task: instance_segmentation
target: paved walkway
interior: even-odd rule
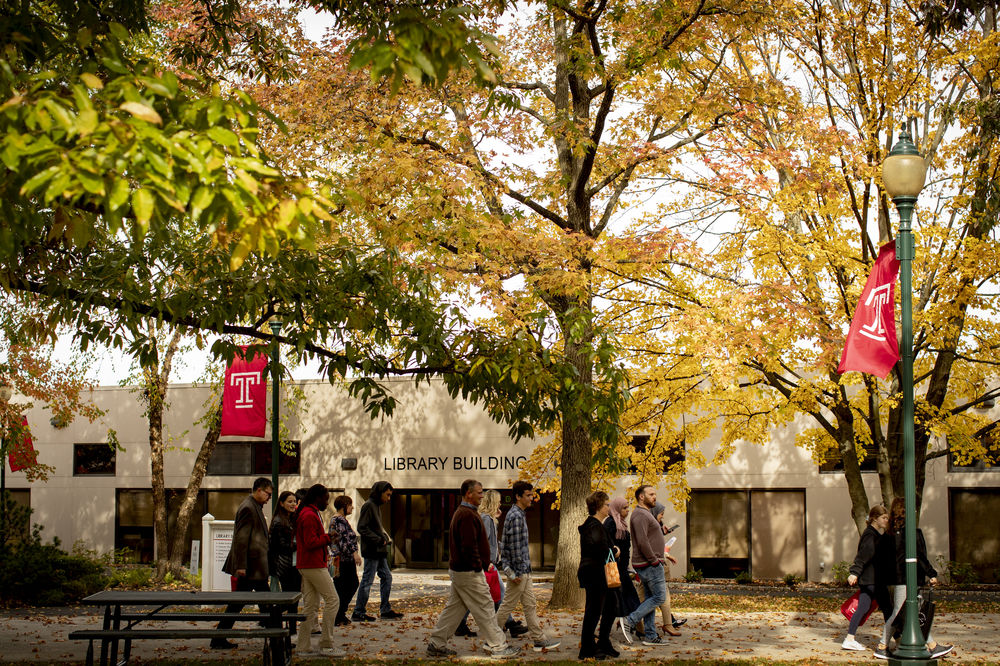
[[[870,652],[858,653],[840,649],[846,622],[837,612],[685,613],[688,620],[681,637],[672,638],[662,647],[623,646],[621,662],[663,658],[724,661],[753,658],[803,660],[813,665],[840,662],[875,663]],[[338,629],[338,645],[353,657],[394,660],[423,658],[427,639],[447,594],[448,582],[437,573],[394,574],[394,597],[397,607],[407,615],[400,621],[357,624]],[[74,607],[0,612],[0,662],[38,663],[43,662],[83,663],[87,643],[67,640],[66,635],[77,628],[97,628],[101,620],[95,608]],[[954,656],[941,663],[1000,663],[1000,615],[939,613],[935,620],[935,632],[943,642],[957,645]],[[133,645],[134,662],[149,662],[167,658],[185,658],[208,661],[221,658],[247,660],[259,658],[263,643],[243,641],[235,650],[217,651],[208,649],[206,641],[177,641],[167,645],[139,641]],[[557,649],[544,653],[532,652],[528,640],[514,640],[526,650],[525,657],[539,661],[570,660],[577,658],[581,613],[543,612],[543,624],[550,636],[563,642]],[[454,638],[451,644],[459,653],[459,659],[485,657],[482,644],[477,638]],[[859,641],[873,648],[882,628],[876,612],[871,623],[859,632]],[[683,605],[683,593],[677,595],[675,604]],[[621,634],[615,634],[615,641],[621,643]]]

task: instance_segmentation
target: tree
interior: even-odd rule
[[[832,449],[843,464],[855,522],[861,532],[870,503],[858,466],[867,449],[876,451],[882,502],[902,493],[901,401],[896,373],[888,384],[868,376],[836,374],[845,331],[880,244],[891,240],[890,204],[881,188],[878,170],[894,139],[894,128],[908,115],[922,118],[916,137],[933,169],[930,185],[920,197],[914,274],[917,500],[921,498],[926,462],[950,454],[958,460],[995,457],[995,422],[977,408],[998,396],[992,373],[996,363],[995,300],[988,293],[997,276],[995,222],[997,141],[981,115],[997,72],[995,19],[986,11],[964,32],[932,39],[920,29],[910,6],[896,2],[848,4],[833,2],[792,3],[760,41],[734,44],[730,66],[762,81],[759,92],[743,114],[704,141],[701,162],[706,171],[693,180],[688,207],[704,213],[688,225],[719,240],[689,257],[690,265],[642,285],[656,316],[633,315],[635,329],[661,357],[660,367],[689,367],[688,381],[665,381],[652,372],[637,378],[636,403],[660,406],[682,393],[703,438],[710,430],[705,421],[717,422],[722,434],[717,459],[724,459],[738,443],[765,443],[770,429],[807,415],[814,425],[797,439],[819,459]],[[677,410],[664,409],[656,425],[669,438],[684,439],[696,465],[698,432],[677,428]]]
[[[719,102],[715,62],[744,29],[744,18],[762,8],[744,3],[737,9],[722,3],[683,2],[667,7],[653,3],[537,3],[505,18],[493,67],[499,82],[489,91],[458,77],[435,89],[420,88],[373,82],[351,70],[347,42],[334,38],[301,58],[301,75],[286,85],[257,90],[253,94],[289,124],[289,135],[277,135],[267,144],[277,159],[329,179],[337,190],[350,193],[350,224],[367,228],[371,237],[396,250],[415,267],[433,270],[435,292],[468,305],[489,308],[482,323],[510,338],[530,337],[545,356],[572,368],[572,384],[556,378],[546,396],[556,416],[553,425],[561,516],[553,606],[577,603],[578,524],[584,520],[584,498],[592,489],[592,465],[596,462],[623,469],[618,447],[624,370],[615,350],[622,329],[607,327],[602,303],[619,295],[606,286],[622,262],[664,251],[662,237],[622,228],[619,218],[641,199],[649,177],[673,169],[684,150],[725,123],[740,107]],[[501,376],[519,383],[520,361],[504,369]]]

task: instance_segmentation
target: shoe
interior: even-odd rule
[[[648,646],[656,646],[665,645],[666,643],[663,639],[658,636],[650,639],[645,637],[642,641],[642,644]]]
[[[507,645],[502,648],[497,649],[492,651],[490,656],[495,659],[507,659],[517,657],[521,652],[520,648],[511,645]]]
[[[230,649],[238,647],[238,644],[227,639],[212,639],[210,643],[210,649]]]
[[[842,649],[848,650],[863,651],[867,649],[864,645],[855,640],[851,639],[845,639],[842,644]]]
[[[511,622],[509,621],[504,624],[503,630],[508,632],[513,639],[529,632],[528,628],[518,622]]]
[[[605,655],[610,658],[619,658],[621,653],[612,645],[610,641],[603,643],[599,641],[597,645],[597,652]]]
[[[326,657],[331,658],[342,658],[346,657],[346,653],[342,650],[333,647],[329,647],[323,648],[321,647],[316,654]]]
[[[874,658],[886,660],[889,658],[886,648],[880,646],[874,653]]]
[[[335,619],[335,626],[343,626],[351,624],[352,621],[346,616],[340,616]]]
[[[462,622],[456,629],[454,635],[457,636],[475,637],[478,635],[477,632],[471,630],[471,629],[466,622]]]
[[[680,627],[685,624],[688,620],[686,618],[678,620],[671,614],[671,624],[675,629]]]
[[[681,632],[668,625],[662,625],[662,629],[665,635],[675,636],[681,636]]]
[[[320,635],[323,633],[322,632],[321,628],[315,628],[311,633],[311,635]]]
[[[365,614],[352,614],[350,619],[354,622],[373,622],[377,619],[373,616]]]
[[[428,643],[426,652],[429,657],[449,657],[458,655],[456,651],[446,646],[442,647],[438,647],[431,643]]]
[[[543,652],[541,651],[557,648],[562,642],[549,639],[542,639],[542,640],[534,642],[533,647],[534,652]]]
[[[380,618],[390,620],[399,619],[403,617],[403,614],[395,611],[391,610],[386,612],[380,613]]]
[[[619,625],[623,634],[625,641],[630,644],[633,642],[632,639],[631,634],[634,628],[634,626],[629,622],[628,618],[623,616],[619,618]]]
[[[954,649],[954,645],[945,645],[939,644],[932,650],[930,650],[932,659],[937,659],[942,657],[950,653]]]

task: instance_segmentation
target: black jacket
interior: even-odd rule
[[[892,586],[898,584],[896,565],[896,540],[893,534],[885,532],[876,540],[874,559],[874,584],[880,586]]]
[[[631,538],[629,532],[626,530],[624,537],[620,539],[616,538],[617,526],[613,517],[609,515],[604,522],[604,527],[613,545],[618,547],[620,551],[618,559],[620,563],[620,569],[623,568],[627,570],[631,555]]]
[[[606,585],[604,566],[610,553],[612,553],[612,542],[602,524],[596,517],[589,516],[585,522],[577,528],[580,534],[581,559],[578,571],[578,580],[581,587],[588,587],[594,585]]]
[[[916,532],[917,578],[917,586],[924,586],[928,578],[937,578],[937,572],[930,563],[927,554],[926,543],[922,531],[918,528]],[[905,563],[905,531],[900,530],[895,536],[895,563],[897,584],[902,585],[906,582]]]
[[[375,559],[387,556],[389,540],[381,522],[382,493],[393,486],[387,481],[378,481],[372,487],[369,497],[360,509],[357,527],[362,557]]]
[[[851,574],[858,576],[858,585],[875,585],[875,562],[876,546],[881,534],[869,524],[863,532],[859,542],[856,556],[849,570]]]

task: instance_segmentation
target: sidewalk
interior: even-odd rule
[[[870,652],[849,652],[840,648],[847,622],[836,612],[768,612],[760,613],[683,613],[688,619],[680,637],[670,638],[668,644],[657,648],[623,644],[621,662],[654,659],[698,659],[720,661],[755,658],[808,661],[813,664],[853,662],[877,663]],[[440,572],[394,574],[393,604],[406,615],[402,620],[359,624],[337,628],[338,645],[354,658],[397,660],[424,658],[427,638],[447,597],[448,581]],[[76,607],[71,608],[0,611],[0,662],[30,663],[47,662],[83,663],[87,643],[67,640],[67,634],[79,628],[97,628],[101,622],[96,608]],[[935,633],[942,642],[957,645],[955,653],[942,663],[1000,663],[1000,614],[969,614],[939,613],[935,619]],[[171,657],[198,660],[259,660],[262,644],[243,641],[236,650],[210,651],[206,641],[179,641],[169,644],[137,642],[133,645],[133,660],[146,663]],[[534,653],[528,640],[512,641],[524,649],[523,660],[547,661],[576,660],[582,611],[576,613],[544,612],[541,620],[550,637],[563,642],[558,648],[544,653]],[[462,659],[487,656],[478,638],[454,638],[451,643]],[[876,617],[859,632],[858,639],[873,649],[881,632],[881,620]],[[540,596],[547,598],[551,583],[539,583]],[[674,593],[674,605],[683,606],[684,592]],[[612,639],[621,644],[623,638],[617,630]],[[372,599],[377,606],[377,589],[373,589]]]

